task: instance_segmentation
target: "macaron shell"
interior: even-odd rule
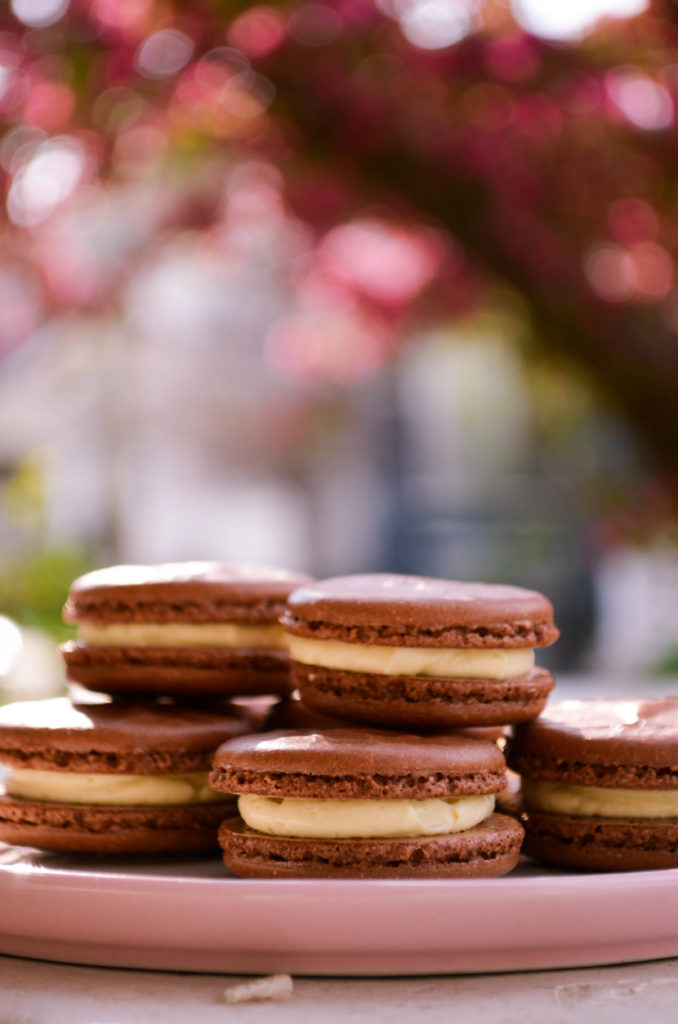
[[[662,788],[678,788],[678,697],[647,699],[577,700],[563,702],[549,706],[547,713],[534,723],[518,728],[510,745],[512,766],[520,764],[526,774],[532,774],[529,765],[540,772],[532,777],[549,778],[555,768],[559,780],[601,785],[605,775],[626,778],[626,785],[637,785],[639,779],[646,777],[665,782]],[[590,781],[584,781],[578,767],[587,772]],[[612,784],[624,786],[624,780]]]
[[[235,794],[251,793],[272,797],[345,798],[360,799],[462,796],[500,792],[505,786],[505,763],[501,751],[490,741],[448,734],[424,737],[378,730],[345,728],[324,730],[280,730],[258,736],[241,737],[223,744],[216,752],[209,784],[216,790]]]
[[[68,680],[95,691],[102,691],[117,695],[161,695],[192,698],[271,694],[287,695],[292,689],[288,654],[284,651],[248,648],[146,647],[91,646],[69,641],[61,647]]]
[[[637,819],[610,819],[549,814],[526,809],[520,817],[526,832],[523,852],[536,859],[561,866],[604,871],[632,871],[678,867],[678,819],[655,820]]]
[[[225,815],[233,812],[236,806],[230,802],[199,805],[129,807],[57,804],[0,796],[0,841],[47,850],[89,853],[132,854],[205,853],[218,849],[217,830]]]
[[[224,708],[213,710],[183,707],[168,704],[86,703],[73,704],[66,697],[17,703],[0,708],[0,761],[18,767],[81,772],[137,773],[162,774],[208,770],[215,750],[225,740],[251,731],[249,723],[240,713],[227,714]]]
[[[239,817],[225,821],[218,832],[225,864],[234,874],[244,877],[308,878],[463,878],[496,877],[511,871],[518,861],[523,831],[518,822],[506,816],[494,814],[475,828],[453,835],[384,839],[345,839],[315,840],[269,836],[249,829]]]
[[[481,740],[448,734],[421,736],[376,729],[344,727],[327,729],[276,730],[265,734],[242,735],[222,745],[215,754],[214,767],[230,766],[236,770],[245,769],[343,776],[347,774],[368,772],[385,774],[420,773],[447,773],[457,775],[489,771],[502,771],[505,766],[503,755],[494,744]]]
[[[120,565],[94,571],[76,579],[72,585],[64,610],[64,618],[69,622],[87,621],[96,622],[216,622],[220,621],[271,622],[277,619],[290,592],[311,579],[307,575],[277,568],[252,565],[227,565],[216,562],[185,562],[154,565]]]
[[[287,630],[296,635],[364,644],[464,648],[528,648],[548,645],[557,639],[559,632],[553,621],[553,608],[548,599],[538,592],[505,585],[451,581],[424,577],[389,574],[366,574],[332,578],[303,586],[291,593],[281,620]]]
[[[541,713],[555,684],[552,675],[544,669],[534,669],[529,675],[509,680],[492,680],[414,676],[391,676],[341,671],[292,662],[292,682],[299,688],[304,704],[315,711],[328,715],[363,722],[400,728],[422,730],[458,728],[469,726],[498,726],[530,721]]]

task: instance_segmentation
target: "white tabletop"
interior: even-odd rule
[[[456,1020],[473,1024],[566,1024],[594,1019],[597,1024],[625,1024],[646,1018],[654,1024],[676,1020],[678,1001],[678,959],[622,966],[528,973],[397,979],[327,979],[295,978],[292,997],[285,1002],[226,1005],[218,999],[225,988],[243,979],[216,975],[178,974],[73,966],[0,956],[0,1019],[3,1024],[184,1024],[220,1024],[224,1022],[319,1024],[411,1023],[414,1011],[418,1023]]]

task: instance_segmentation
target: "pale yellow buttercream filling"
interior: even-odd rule
[[[400,799],[369,800],[351,799],[344,800],[288,798],[272,798],[247,794],[239,796],[238,807],[241,817],[250,828],[271,835],[316,839],[414,837],[455,833],[470,829],[490,816],[494,808],[494,794],[459,798]]]
[[[288,636],[291,658],[298,662],[332,669],[390,675],[500,679],[517,678],[528,674],[534,666],[534,652],[530,649],[460,649],[364,645],[294,636]]]
[[[579,816],[591,816],[611,818],[663,818],[678,817],[678,790],[645,790],[608,788],[589,786],[580,786],[523,778],[522,791],[526,805],[536,810],[557,814]]]
[[[226,795],[209,789],[207,772],[166,775],[149,775],[69,772],[29,769],[11,769],[3,787],[9,796],[54,803],[106,805],[173,805],[200,804],[227,799]]]
[[[80,623],[78,627],[78,638],[82,643],[94,646],[162,646],[173,647],[201,646],[271,648],[286,648],[286,636],[281,626],[276,623],[268,624],[217,623],[150,623],[112,623],[108,624]]]

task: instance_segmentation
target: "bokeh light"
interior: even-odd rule
[[[36,226],[51,214],[56,207],[73,193],[84,177],[87,161],[86,149],[76,138],[63,136],[50,139],[40,144],[25,165],[16,172],[10,191],[7,204],[9,216],[15,224],[26,227]]]
[[[24,24],[31,27],[39,28],[54,24],[64,15],[69,5],[69,0],[11,0],[11,8],[16,17]]]
[[[395,0],[393,7],[404,35],[410,43],[420,48],[430,50],[444,49],[458,42],[480,23],[479,6],[474,0]]]
[[[140,47],[136,56],[136,64],[142,74],[151,78],[163,78],[176,74],[187,64],[192,55],[194,46],[193,42],[186,34],[175,29],[163,29],[149,36]]]
[[[232,77],[224,86],[220,98],[221,104],[226,111],[236,117],[249,119],[260,115],[269,107],[275,95],[275,89],[272,83],[262,75],[248,71]]]
[[[643,12],[648,7],[648,0],[569,0],[565,2],[559,0],[512,0],[512,8],[517,21],[528,31],[545,38],[556,40],[576,40],[592,30],[598,20],[604,17],[619,18],[632,17]]]
[[[648,130],[657,130],[666,128],[672,123],[674,114],[673,102],[667,90],[639,69],[632,67],[615,69],[608,74],[606,81],[608,91],[612,100],[628,120],[638,127]]]
[[[400,229],[378,221],[362,220],[335,229],[328,234],[319,247],[318,254],[320,266],[340,281],[352,285],[373,300],[386,306],[407,304],[413,300],[430,281],[438,268],[440,255],[433,238]]]
[[[67,127],[75,106],[75,93],[68,85],[58,82],[35,82],[31,89],[24,106],[23,117],[26,124],[38,126],[48,132],[56,132],[63,128]]]
[[[634,284],[636,293],[639,299],[650,302],[656,302],[666,298],[674,286],[675,270],[674,261],[665,248],[652,242],[647,242],[634,245],[630,251],[634,269]]]
[[[148,27],[153,7],[153,0],[91,0],[89,7],[91,15],[95,23],[123,37],[128,36],[132,39],[140,37]]]
[[[12,174],[25,164],[38,145],[46,139],[47,135],[43,129],[32,126],[21,124],[7,132],[0,143],[0,165],[7,173]]]
[[[630,255],[620,246],[608,244],[593,247],[586,256],[585,263],[586,276],[592,288],[602,299],[612,302],[624,301],[632,296],[634,290],[635,274],[633,262]]]
[[[672,292],[675,281],[675,267],[673,259],[666,249],[653,242],[640,242],[628,248],[618,245],[608,244],[592,247],[585,260],[585,271],[591,287],[603,299],[610,302],[636,301],[654,303],[664,299]]]
[[[231,23],[228,32],[228,41],[234,47],[241,50],[251,58],[260,58],[269,55],[280,45],[286,35],[285,22],[281,13],[274,8],[264,5],[257,5],[244,12]]]

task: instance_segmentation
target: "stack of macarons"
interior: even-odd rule
[[[637,870],[678,867],[678,698],[571,700],[553,705],[537,721],[517,727],[509,746],[508,762],[522,777],[519,817],[526,831],[525,852],[536,859],[560,866],[599,870]]]
[[[182,563],[153,566],[119,566],[93,572],[74,581],[63,613],[67,621],[78,625],[78,639],[61,648],[72,697],[10,705],[0,709],[0,766],[8,773],[0,801],[0,840],[54,850],[127,853],[183,853],[217,850],[216,829],[234,801],[208,787],[207,780],[214,753],[221,743],[263,724],[261,709],[246,704],[291,691],[287,646],[278,620],[290,591],[310,578],[283,570],[209,563]]]
[[[197,562],[163,564],[155,566],[118,566],[89,573],[73,583],[64,610],[64,619],[77,627],[78,639],[61,647],[68,679],[89,689],[119,696],[151,695],[189,700],[268,694],[288,694],[290,686],[286,640],[279,620],[290,592],[310,580],[306,575],[257,566]]]
[[[533,648],[551,644],[558,636],[550,603],[542,595],[516,587],[464,583],[389,574],[370,574],[335,578],[303,585],[290,593],[281,621],[288,638],[293,682],[301,693],[302,727],[233,739],[219,747],[209,783],[220,793],[239,796],[239,816],[224,822],[219,832],[225,863],[234,874],[258,877],[476,877],[504,874],[517,864],[523,828],[512,816],[495,813],[495,798],[506,789],[505,760],[497,744],[480,731],[500,736],[508,724],[531,721],[540,713],[554,684],[551,674],[534,666]]]
[[[352,575],[317,582],[288,571],[210,563],[185,563],[159,566],[120,566],[94,572],[74,581],[64,615],[78,627],[78,638],[61,648],[72,696],[0,708],[0,764],[8,774],[0,804],[0,840],[55,850],[106,853],[195,853],[217,849],[217,833],[227,868],[244,877],[428,878],[496,876],[511,870],[522,851],[549,864],[597,870],[630,870],[678,866],[678,698],[565,702],[544,708],[555,681],[534,663],[534,649],[552,644],[559,636],[550,602],[539,593],[515,587],[386,574]],[[510,813],[496,812],[495,803],[507,788],[506,761],[496,739],[508,734],[507,763],[522,779],[522,791]]]

